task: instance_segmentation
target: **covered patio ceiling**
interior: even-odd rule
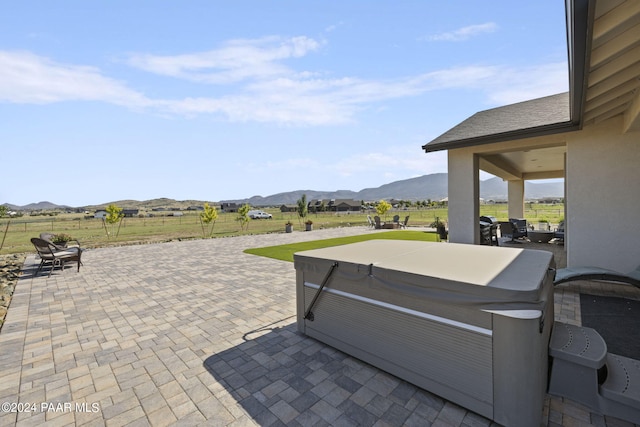
[[[640,129],[640,0],[598,0],[596,4],[588,71],[586,95],[582,121],[582,125],[595,124],[619,115],[624,115],[623,133]]]
[[[514,151],[495,153],[489,153],[481,154],[479,158],[479,168],[484,171],[501,178],[505,180],[529,180],[559,178],[564,178],[564,161],[566,150],[565,144],[557,146],[552,146],[544,148],[519,149],[518,151]]]

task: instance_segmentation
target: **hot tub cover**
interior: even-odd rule
[[[359,282],[370,291],[375,287],[390,289],[408,297],[427,298],[448,303],[475,305],[479,308],[490,310],[539,310],[545,305],[542,287],[546,275],[553,275],[553,255],[547,251],[459,244],[411,241],[373,240],[353,244],[300,252],[294,255],[295,269],[325,274],[333,262],[339,262],[330,282],[340,282],[341,277],[352,282]],[[357,287],[351,291],[358,293]]]

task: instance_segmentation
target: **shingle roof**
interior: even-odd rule
[[[517,136],[522,137],[527,135],[533,136],[551,133],[556,129],[572,125],[570,114],[570,99],[569,92],[563,93],[482,111],[475,114],[422,147],[427,152],[443,150],[505,140]]]

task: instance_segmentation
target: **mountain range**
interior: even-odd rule
[[[440,200],[448,196],[448,173],[437,173],[393,182],[374,188],[366,188],[356,192],[348,190],[328,191],[300,190],[276,194],[266,197],[256,196],[246,199],[226,200],[222,202],[248,203],[253,206],[271,206],[285,204],[294,204],[305,193],[308,200],[315,199],[350,199],[370,201],[383,199],[412,200]],[[564,182],[554,182],[536,183],[525,181],[525,195],[526,199],[559,198],[564,198]],[[507,182],[495,177],[480,182],[480,197],[486,200],[507,200]]]
[[[305,193],[308,200],[317,199],[350,199],[370,201],[383,199],[412,200],[440,200],[448,196],[448,175],[444,173],[437,173],[393,182],[374,188],[366,188],[359,191],[344,190],[330,191],[301,190],[279,193],[268,196],[255,196],[245,199],[223,200],[219,202],[238,203],[248,203],[252,206],[278,206],[284,204],[294,204]],[[203,201],[191,200],[178,201],[173,199],[162,198],[145,201],[125,200],[110,202],[101,205],[83,206],[82,208],[89,210],[100,208],[112,203],[125,208],[145,208],[150,209],[155,207],[184,208],[191,206],[202,206]],[[564,182],[555,182],[537,183],[526,181],[525,186],[525,195],[526,199],[555,198],[564,198]],[[499,178],[495,177],[480,182],[480,197],[486,200],[507,200],[507,183]],[[9,210],[36,210],[59,209],[73,209],[72,207],[46,202],[40,202],[22,206],[5,204]]]

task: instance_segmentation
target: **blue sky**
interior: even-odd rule
[[[79,206],[129,199],[144,200],[162,197],[184,200],[220,201],[297,190],[358,190],[431,173],[446,172],[446,153],[425,154],[420,147],[478,111],[568,90],[564,2],[557,0],[521,1],[287,1],[26,1],[0,3],[0,202],[21,205],[42,201]]]

